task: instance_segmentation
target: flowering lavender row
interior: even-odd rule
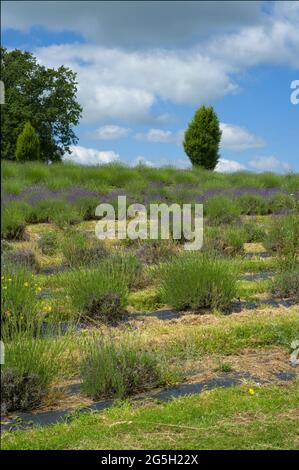
[[[152,202],[168,202],[203,203],[215,196],[225,196],[239,198],[244,195],[249,194],[264,198],[269,198],[277,194],[291,195],[279,188],[213,188],[203,193],[195,184],[188,183],[184,183],[171,187],[167,187],[161,182],[153,182],[144,189],[140,194],[136,194],[135,199],[133,194],[128,195],[125,190],[119,189],[108,192],[104,194],[100,192],[80,187],[75,187],[59,190],[52,190],[44,186],[34,186],[28,187],[16,195],[2,190],[2,206],[13,201],[21,201],[33,206],[42,200],[49,199],[62,199],[70,203],[74,203],[83,198],[95,198],[102,202],[111,202],[117,200],[117,196],[126,195],[129,201],[148,204]],[[294,199],[299,200],[299,190],[292,194]]]

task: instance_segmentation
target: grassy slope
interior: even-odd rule
[[[298,424],[299,424],[298,409],[299,388],[298,382],[287,387],[268,387],[256,389],[255,395],[250,396],[246,387],[237,387],[230,389],[218,389],[195,396],[178,399],[167,404],[159,405],[151,403],[135,409],[130,403],[125,403],[106,412],[80,416],[69,424],[59,424],[46,428],[13,433],[4,435],[2,442],[2,449],[152,449],[293,449],[299,447]]]
[[[16,194],[28,186],[39,184],[44,185],[53,190],[66,189],[72,186],[83,186],[90,189],[105,192],[113,188],[124,188],[133,193],[141,191],[150,183],[157,182],[164,186],[175,185],[175,193],[179,198],[181,188],[176,186],[186,183],[198,186],[202,189],[250,187],[263,188],[280,188],[290,192],[298,191],[299,183],[299,174],[281,175],[268,173],[260,174],[241,172],[230,174],[224,174],[198,169],[183,170],[167,167],[158,169],[140,166],[133,168],[118,164],[111,164],[92,167],[67,164],[55,164],[47,166],[41,163],[34,163],[18,164],[4,160],[1,164],[1,173],[5,190]],[[195,191],[196,186],[190,189]]]
[[[148,403],[137,408],[126,402],[107,412],[77,417],[71,424],[61,424],[46,428],[4,434],[1,447],[5,449],[131,449],[139,448],[148,449],[223,449],[228,448],[239,449],[298,448],[298,383],[287,386],[271,386],[258,388],[254,397],[248,394],[248,386],[207,392],[200,395],[179,399],[167,404]],[[229,355],[240,352],[249,347],[255,349],[275,345],[289,346],[292,339],[299,336],[298,307],[280,311],[268,309],[225,317],[211,314],[180,322],[163,322],[147,319],[138,331],[144,344],[157,350],[168,360],[168,364],[185,368],[185,362],[191,359],[199,361],[211,354]],[[145,168],[127,168],[116,165],[109,165],[96,168],[54,165],[48,167],[38,164],[17,165],[7,162],[1,167],[5,190],[16,194],[28,186],[43,185],[51,189],[63,190],[76,185],[105,193],[116,188],[122,188],[134,195],[139,194],[154,181],[173,188],[182,183],[197,185],[200,192],[215,188],[248,187],[270,188],[277,187],[290,192],[298,190],[299,184],[298,175],[281,176],[268,174],[256,175],[245,174],[223,175],[199,170],[185,171],[168,168],[157,169]],[[265,291],[268,281],[243,281],[238,282],[238,293],[241,298],[248,300]],[[156,308],[155,290],[151,290],[152,300],[146,290],[131,293],[132,306],[137,310]],[[55,292],[59,298],[60,291],[68,281],[68,273],[50,276],[39,276],[39,281],[42,286]],[[272,259],[244,259],[242,265],[242,272],[271,269],[276,266]],[[53,259],[43,258],[42,265],[53,264]],[[31,226],[33,231],[39,232],[41,225]],[[19,246],[30,242],[15,242]],[[62,262],[59,256],[55,262]]]

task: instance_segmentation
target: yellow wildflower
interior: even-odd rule
[[[255,393],[254,389],[250,388],[249,389],[248,391],[251,396],[255,395]]]

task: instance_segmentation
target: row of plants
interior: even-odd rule
[[[36,162],[28,162],[24,164],[19,164],[9,161],[1,161],[1,167],[2,177],[5,183],[8,180],[19,182],[20,188],[25,188],[32,185],[43,184],[55,189],[60,188],[64,189],[76,185],[84,186],[94,190],[105,192],[112,188],[120,188],[137,192],[142,192],[149,184],[157,182],[164,186],[175,186],[183,184],[192,184],[204,190],[235,188],[278,188],[289,193],[298,192],[299,184],[298,175],[293,173],[282,175],[271,173],[258,174],[247,172],[240,172],[228,174],[207,171],[196,167],[191,169],[181,170],[172,167],[156,168],[151,168],[140,165],[134,168],[116,163],[92,167],[84,167],[71,164],[58,164],[46,165]]]
[[[12,202],[8,203],[2,207],[1,216],[1,237],[8,240],[22,240],[26,239],[26,225],[36,223],[52,223],[62,229],[66,229],[83,221],[92,219],[92,214],[97,204],[93,198],[92,202],[89,198],[79,201],[75,204],[68,203],[63,200],[54,199],[42,200],[33,206],[23,202]],[[238,203],[230,199],[220,196],[215,196],[207,201],[204,207],[205,224],[210,226],[233,225],[241,225],[241,219],[242,211]],[[291,198],[290,207],[290,215],[294,214],[298,214],[298,204]],[[256,223],[250,222],[245,227],[250,231],[250,225],[256,228]],[[280,207],[285,211],[286,206],[282,201]],[[282,213],[280,217],[285,217]]]

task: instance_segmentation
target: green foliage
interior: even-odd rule
[[[221,137],[221,133],[217,116],[213,108],[202,106],[197,110],[193,119],[189,124],[189,126],[185,133],[183,145],[186,153],[190,159],[192,164],[196,166],[200,166],[208,170],[214,170],[217,164],[219,157],[219,146]]]
[[[58,241],[57,234],[54,232],[44,232],[40,237],[38,241],[38,246],[42,253],[46,255],[53,255],[57,251],[58,245]]]
[[[70,345],[70,334],[62,336],[59,333],[55,338],[42,335],[41,325],[32,324],[22,331],[18,328],[8,329],[6,325],[1,329],[2,339],[5,344],[5,363],[1,368],[1,408],[3,405],[4,411],[25,410],[35,408],[47,394],[50,386],[52,382],[71,372],[69,364],[71,364],[69,351]]]
[[[242,213],[248,215],[253,215],[257,214],[260,215],[264,215],[268,213],[268,206],[267,202],[265,198],[257,194],[247,193],[246,193],[242,195],[241,196],[238,201],[241,208]]]
[[[263,242],[267,236],[266,231],[264,227],[256,223],[252,222],[248,222],[244,224],[243,225],[243,229],[245,234],[245,238],[244,242],[248,243],[252,243]]]
[[[42,161],[60,161],[63,153],[69,151],[70,146],[78,141],[72,127],[78,124],[82,109],[76,98],[77,89],[76,74],[66,67],[62,66],[57,69],[47,68],[39,64],[36,59],[31,53],[22,51],[17,49],[9,51],[1,47],[1,78],[5,84],[5,104],[1,106],[1,158],[8,159],[14,159],[17,139],[26,122],[30,121],[37,132],[40,140],[40,152]]]
[[[125,278],[127,284],[129,288],[138,287],[143,283],[143,267],[139,258],[131,254],[127,253],[121,253],[119,254],[115,254],[111,256],[107,259],[107,263],[109,263],[111,268],[112,269],[117,272],[118,270]]]
[[[75,205],[76,208],[83,220],[94,220],[96,219],[95,212],[96,207],[98,206],[100,202],[98,198],[94,197],[83,197],[76,200]]]
[[[277,253],[279,257],[287,259],[294,260],[298,259],[299,247],[299,219],[297,214],[283,217],[275,218],[272,219],[271,223],[265,243],[268,248]]]
[[[124,398],[135,393],[149,389],[164,383],[162,369],[156,356],[152,353],[142,350],[136,341],[131,337],[127,337],[121,341],[96,337],[89,341],[85,348],[85,354],[82,364],[81,371],[83,382],[83,390],[90,396],[95,399],[106,397]]]
[[[92,302],[102,299],[104,295],[111,294],[115,294],[119,295],[121,308],[124,309],[127,303],[128,286],[126,274],[118,270],[107,261],[102,263],[97,269],[90,270],[78,269],[71,272],[68,276],[68,285],[66,286],[66,290],[74,307],[82,316],[89,317],[90,312],[89,310]]]
[[[299,301],[299,269],[298,264],[296,269],[284,271],[277,274],[271,282],[269,287],[270,293],[276,297],[283,298],[289,298],[297,302]]]
[[[31,124],[28,121],[24,126],[23,130],[17,139],[16,145],[16,149],[15,154],[17,161],[22,162],[33,160],[40,160],[40,143],[39,138]]]
[[[1,208],[1,237],[10,240],[24,240],[25,236],[26,219],[28,215],[30,208],[26,203],[20,202],[16,202],[12,201]]]
[[[206,227],[204,235],[204,249],[208,251],[214,252],[219,255],[230,255],[243,254],[244,250],[244,244],[246,241],[246,235],[243,229],[238,227],[233,226],[229,227],[225,226],[218,227]]]
[[[236,294],[236,289],[237,275],[238,271],[236,265],[230,260],[219,259],[205,255],[192,253],[180,256],[173,261],[161,266],[159,279],[160,283],[161,299],[167,304],[179,309],[184,309],[197,310],[205,308],[210,308],[222,310],[227,310]]]
[[[79,223],[82,219],[79,214],[75,207],[62,199],[48,198],[50,199],[42,199],[31,209],[30,213],[27,217],[27,221],[31,223],[44,223],[51,222],[55,224],[60,228],[64,228],[74,224]]]
[[[3,261],[5,262],[9,262],[10,264],[14,264],[26,267],[27,268],[32,271],[38,272],[40,268],[40,266],[37,258],[34,252],[30,249],[18,249],[14,250],[11,250],[6,253],[3,257]]]
[[[106,256],[107,258],[108,253],[101,241],[87,237],[83,232],[69,231],[66,232],[66,236],[62,244],[62,252],[66,261],[67,265],[71,267],[86,266],[95,266],[99,264]]]
[[[237,201],[231,199],[225,196],[212,196],[204,205],[204,213],[208,218],[209,222],[216,225],[223,224],[231,224],[235,222],[239,219],[241,213],[241,209]]]
[[[7,325],[10,332],[12,327],[17,330],[21,330],[28,329],[35,320],[38,310],[38,298],[34,280],[31,272],[23,266],[5,264],[2,271],[1,282],[1,335],[3,332],[3,324]]]

